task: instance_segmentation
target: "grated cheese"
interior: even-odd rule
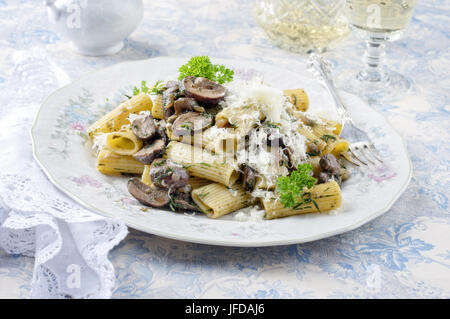
[[[233,213],[233,219],[239,221],[243,222],[246,221],[252,221],[256,222],[265,220],[264,219],[265,213],[265,211],[260,209],[259,208],[258,206],[251,206],[244,208]]]

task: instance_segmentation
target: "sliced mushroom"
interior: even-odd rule
[[[149,114],[144,116],[140,116],[134,119],[131,123],[131,127],[133,132],[136,136],[137,137],[143,140],[147,140],[152,138],[155,135],[156,129],[153,117],[151,114]]]
[[[243,185],[244,189],[249,191],[253,190],[256,184],[256,178],[257,174],[255,170],[252,168],[248,166],[245,166],[243,173]]]
[[[159,187],[173,189],[182,188],[188,185],[189,175],[186,169],[182,167],[182,166],[165,159],[155,159],[152,164],[150,168],[150,176],[153,184]]]
[[[319,183],[323,182],[327,182],[327,181],[332,179],[336,180],[340,185],[342,181],[341,167],[337,159],[333,155],[329,153],[322,157],[319,162],[320,167],[324,170],[323,172],[319,173],[318,178]]]
[[[172,131],[175,136],[183,136],[192,135],[201,131],[213,125],[213,120],[212,116],[206,113],[188,112],[183,114],[182,114],[173,122]]]
[[[167,189],[164,189],[156,187],[150,187],[142,182],[138,177],[134,177],[130,179],[129,178],[127,186],[129,193],[140,202],[145,205],[153,207],[162,207],[166,205],[170,202],[170,198]]]
[[[181,89],[185,91],[186,95],[189,97],[195,98],[198,102],[210,105],[216,105],[219,101],[223,99],[226,93],[225,87],[217,83],[203,77],[199,77],[187,76],[181,82]]]
[[[307,144],[308,154],[311,156],[315,156],[320,155],[321,151],[319,145],[318,145],[314,143],[309,143]]]
[[[164,120],[160,120],[160,121],[156,123],[156,134],[159,138],[163,139],[166,144],[168,141],[168,137],[166,133],[166,121]]]
[[[151,164],[154,159],[160,156],[164,152],[165,148],[165,143],[164,139],[160,138],[160,139],[153,140],[153,141],[146,145],[139,151],[133,155],[134,158],[139,161],[147,165]]]
[[[187,111],[193,111],[194,109],[199,107],[199,105],[195,99],[193,98],[180,98],[174,102],[174,106],[175,114],[179,114],[184,112]]]
[[[284,135],[280,132],[278,128],[264,127],[264,132],[266,133],[267,137],[267,145],[273,147],[283,147],[285,146],[284,139],[283,140]]]
[[[169,89],[170,88],[176,88],[178,91],[180,84],[180,82],[178,81],[170,80],[166,82],[165,87],[165,88]]]
[[[173,92],[169,92],[170,89],[163,93],[163,104],[165,109],[167,109],[172,108],[175,100],[175,96]]]
[[[325,155],[321,158],[319,163],[323,170],[333,175],[340,175],[340,165],[336,158],[330,153]]]
[[[332,179],[331,175],[325,172],[320,172],[318,175],[318,182],[319,184],[328,182],[331,178]]]
[[[199,211],[198,207],[195,205],[189,193],[184,193],[176,191],[170,194],[171,202],[171,208],[174,208],[182,210],[195,211]]]

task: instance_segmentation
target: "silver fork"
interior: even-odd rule
[[[340,136],[350,142],[349,151],[351,158],[349,156],[345,157],[348,161],[358,166],[360,166],[355,160],[365,165],[369,163],[376,165],[376,161],[383,163],[381,158],[373,143],[368,136],[368,134],[356,126],[347,109],[339,95],[333,80],[331,69],[331,63],[327,60],[316,53],[310,50],[309,55],[309,66],[312,72],[319,75],[325,83],[331,94],[335,102],[336,108],[341,119],[343,127]]]

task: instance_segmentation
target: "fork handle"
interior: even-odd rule
[[[354,123],[349,113],[337,91],[337,89],[334,83],[331,70],[331,64],[330,62],[313,51],[308,51],[311,66],[315,68],[319,73],[325,84],[329,90],[337,107],[337,110],[344,123],[349,122]]]

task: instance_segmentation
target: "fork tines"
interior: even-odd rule
[[[349,148],[349,152],[352,158],[363,164],[367,166],[368,162],[376,166],[376,161],[383,163],[374,145],[370,142],[358,142],[350,144]],[[352,163],[359,166],[356,162],[350,161]]]

